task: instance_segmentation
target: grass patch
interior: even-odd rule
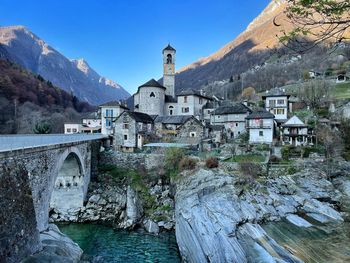
[[[337,99],[349,99],[350,97],[350,82],[346,83],[342,83],[336,84],[332,91],[332,95]]]
[[[227,160],[224,161],[227,162],[240,162],[244,161],[251,162],[263,162],[265,161],[265,157],[261,155],[255,154],[249,154],[245,155],[236,155],[231,158]]]

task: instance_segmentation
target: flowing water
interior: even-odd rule
[[[286,221],[281,221],[267,224],[263,227],[269,236],[275,240],[280,245],[284,247],[297,257],[307,263],[350,263],[350,222],[347,222],[339,224],[319,225],[311,228],[300,228]]]
[[[84,250],[83,259],[90,260],[94,262],[105,262],[112,263],[116,262],[131,263],[157,262],[176,263],[180,263],[180,256],[178,250],[174,233],[163,233],[157,236],[147,234],[147,233],[136,231],[132,231],[114,230],[113,228],[101,225],[89,224],[68,224],[70,225],[59,224],[59,229],[77,243]]]

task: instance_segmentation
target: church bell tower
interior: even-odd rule
[[[166,87],[166,95],[171,95],[169,96],[175,97],[175,56],[176,50],[168,44],[168,46],[163,49],[163,86]]]

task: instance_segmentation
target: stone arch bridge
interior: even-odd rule
[[[26,135],[0,136],[0,223],[0,233],[4,233],[0,240],[0,259],[3,253],[12,253],[17,250],[12,247],[17,245],[18,254],[11,256],[16,260],[21,258],[21,254],[33,253],[39,248],[34,245],[40,246],[40,242],[36,242],[38,238],[38,233],[47,229],[50,207],[58,210],[65,211],[83,206],[91,176],[96,172],[98,155],[101,145],[108,146],[109,138],[103,135],[65,135]]]

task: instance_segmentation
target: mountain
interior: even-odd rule
[[[79,117],[81,113],[96,110],[96,108],[91,106],[86,102],[81,102],[69,93],[52,85],[52,83],[43,79],[40,75],[35,75],[14,63],[0,58],[0,134],[17,133],[32,133],[35,124],[44,121],[50,124],[53,133],[63,133],[63,123],[73,121],[80,121]]]
[[[201,59],[179,70],[176,76],[176,81],[177,89],[181,90],[190,88],[199,89],[204,85],[216,81],[224,80],[244,72],[253,67],[264,63],[271,55],[271,48],[278,46],[278,40],[276,36],[282,28],[274,26],[273,21],[274,17],[278,16],[278,21],[282,21],[285,16],[283,12],[286,5],[286,0],[273,0],[258,17],[251,22],[245,31],[241,33],[238,37],[230,42],[212,55]],[[284,28],[287,29],[292,25],[284,24]]]
[[[70,60],[60,53],[51,47],[41,39],[26,28],[22,26],[11,26],[7,27],[0,27],[0,57],[6,58],[20,65],[26,69],[40,75],[62,89],[93,105],[98,105],[113,100],[125,99],[131,95],[127,92],[121,86],[114,82],[101,76],[92,69],[85,60],[81,59],[75,60]]]

